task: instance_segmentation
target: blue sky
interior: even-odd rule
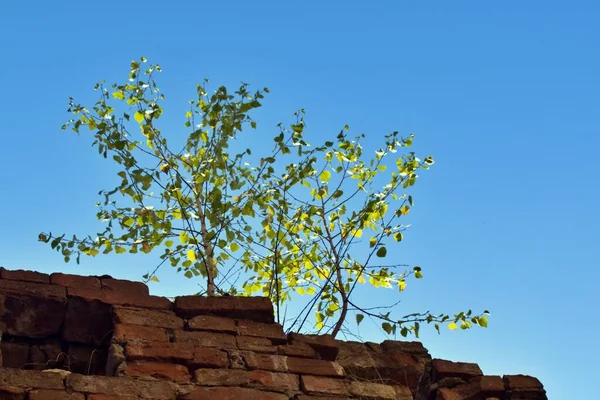
[[[215,83],[230,85],[243,81],[272,90],[256,118],[262,126],[247,143],[271,140],[277,121],[289,122],[295,109],[306,108],[309,136],[317,139],[336,134],[345,123],[375,142],[391,130],[416,134],[416,152],[435,155],[436,163],[412,191],[417,205],[411,214],[412,227],[394,255],[401,262],[423,266],[425,279],[409,285],[398,312],[425,311],[452,312],[469,308],[492,311],[488,329],[436,334],[426,329],[421,338],[434,357],[477,362],[486,374],[525,373],[541,378],[552,400],[589,398],[595,360],[600,354],[596,339],[600,246],[596,245],[600,200],[596,154],[600,141],[600,58],[598,54],[600,5],[591,1],[419,2],[415,1],[195,2],[51,2],[25,1],[4,2],[0,7],[0,102],[1,128],[0,264],[6,267],[88,274],[110,274],[118,278],[138,279],[156,262],[154,257],[116,257],[84,259],[81,265],[68,264],[35,239],[40,231],[84,233],[98,230],[94,205],[99,190],[115,183],[113,171],[92,150],[90,137],[61,131],[69,95],[87,104],[94,100],[93,83],[124,79],[130,60],[144,56],[164,67],[159,84],[168,97],[165,109],[178,124],[197,83],[207,76]],[[150,286],[154,294],[171,296],[195,292],[195,283],[166,270],[161,283]],[[364,340],[381,341],[384,337],[375,327],[361,327]],[[383,291],[392,301],[400,295]],[[175,122],[171,129],[185,132]]]

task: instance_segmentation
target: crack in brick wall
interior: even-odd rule
[[[0,330],[2,334],[0,366],[0,399],[29,400],[49,399],[96,400],[167,399],[171,400],[236,399],[263,400],[326,400],[359,399],[384,400],[547,400],[543,387],[537,379],[523,375],[503,376],[485,376],[476,364],[454,362],[432,358],[421,343],[386,340],[381,344],[338,341],[327,335],[286,334],[279,324],[274,323],[273,306],[266,297],[222,297],[180,296],[172,302],[165,298],[150,295],[147,286],[141,283],[114,279],[108,276],[91,277],[56,273],[49,275],[31,271],[12,271],[1,268],[0,273]]]

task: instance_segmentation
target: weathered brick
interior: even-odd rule
[[[143,378],[155,378],[160,380],[164,380],[176,382],[190,382],[190,375],[188,369],[183,365],[159,362],[147,361],[129,361],[121,368],[120,373],[124,376]]]
[[[75,297],[80,297],[92,300],[98,300],[107,304],[132,307],[146,308],[162,310],[170,310],[172,306],[171,302],[167,298],[155,296],[151,296],[137,293],[125,292],[110,290],[106,290],[79,288],[67,288],[67,295]]]
[[[264,338],[260,337],[238,336],[236,338],[237,346],[240,350],[251,351],[255,352],[273,354],[277,353],[277,347],[272,344],[271,340]]]
[[[322,360],[336,361],[339,351],[338,345],[335,339],[330,335],[307,335],[294,333],[290,333],[288,336],[291,343],[302,342],[311,346],[319,355]]]
[[[289,400],[289,397],[285,395],[277,393],[267,392],[247,388],[229,387],[199,387],[190,393],[179,398],[182,400],[213,400],[217,399],[222,400],[238,400],[242,399],[247,400]]]
[[[103,375],[106,367],[108,351],[106,346],[97,346],[73,343],[69,344],[67,353],[69,358],[70,370],[73,372],[88,375]]]
[[[191,359],[188,363],[191,367],[198,368],[204,367],[213,368],[225,368],[229,365],[229,361],[227,353],[223,351],[213,348],[204,348],[200,347],[193,350],[193,355]]]
[[[41,338],[58,334],[64,318],[66,298],[64,288],[42,283],[16,281],[0,279],[0,322],[3,326],[3,333],[16,336],[35,338]]]
[[[210,332],[196,331],[192,331],[174,330],[174,336],[175,342],[192,343],[206,347],[214,347],[228,349],[233,349],[237,348],[236,343],[235,336],[226,334]]]
[[[93,300],[77,297],[69,297],[66,309],[65,321],[62,333],[63,341],[97,345],[100,344],[108,344],[113,328],[111,306],[98,300]]]
[[[22,281],[43,283],[46,284],[50,283],[49,275],[42,273],[33,271],[21,270],[8,270],[3,267],[0,267],[0,276],[2,279],[11,280]]]
[[[156,310],[152,310],[136,308],[113,306],[114,319],[116,323],[120,323],[132,325],[138,325],[172,329],[183,329],[184,323],[183,319],[176,316],[172,311]]]
[[[96,394],[126,396],[131,396],[139,398],[145,398],[171,400],[175,398],[177,391],[176,387],[172,382],[160,381],[143,380],[119,377],[88,376],[76,374],[72,374],[67,377],[66,382],[67,388],[76,392],[80,392],[88,394]]]
[[[312,396],[301,394],[299,394],[295,396],[294,395],[293,400],[356,400],[345,397],[340,397],[316,396]],[[412,400],[412,396],[411,399]]]
[[[12,386],[22,388],[55,389],[64,389],[63,380],[62,376],[60,374],[49,372],[43,372],[31,370],[25,370],[6,368],[0,368],[0,387]]]
[[[0,385],[0,399],[5,400],[25,400],[27,394],[25,389],[12,386],[4,386]]]
[[[302,390],[309,395],[317,395],[348,396],[349,394],[348,386],[347,382],[343,380],[306,375],[300,377]]]
[[[33,296],[43,298],[54,298],[60,300],[64,300],[66,295],[65,288],[59,286],[33,282],[27,282],[10,280],[0,279],[0,293],[11,293],[26,296]]]
[[[344,376],[344,370],[338,363],[330,361],[309,359],[305,358],[287,357],[287,370],[290,372],[300,374],[306,374],[323,376],[340,377]]]
[[[110,395],[102,394],[88,394],[87,399],[88,400],[137,400],[138,398],[139,397],[131,396],[127,396],[114,394]]]
[[[68,274],[58,273],[54,273],[50,275],[50,281],[53,285],[57,285],[65,287],[83,288],[92,289],[100,289],[101,287],[100,280],[95,277],[83,276]]]
[[[248,386],[253,388],[262,389],[284,393],[296,393],[299,389],[299,381],[298,376],[285,373],[281,373],[259,370],[253,370],[248,372]]]
[[[2,362],[1,366],[8,368],[18,368],[23,369],[28,362],[29,350],[29,344],[25,342],[13,341],[10,339],[2,338],[2,343],[0,343],[1,352],[2,356],[1,358]]]
[[[248,320],[238,320],[238,330],[240,335],[247,336],[262,337],[271,339],[275,344],[279,343],[283,344],[287,342],[287,336],[284,332],[282,326],[279,324],[266,324]]]
[[[190,319],[188,322],[188,328],[191,330],[196,330],[209,331],[229,333],[233,334],[237,334],[237,327],[235,322],[233,319],[208,315],[200,315]]]
[[[127,280],[123,280],[110,278],[102,278],[101,281],[101,286],[103,290],[108,291],[113,291],[131,293],[143,295],[149,295],[149,290],[148,286],[140,282],[136,282]]]
[[[51,339],[31,344],[29,352],[29,367],[32,369],[41,370],[59,368],[70,367],[70,361],[65,353],[63,353],[62,344],[57,340]]]
[[[223,369],[201,368],[194,371],[194,381],[198,384],[204,386],[235,386],[242,387],[248,385],[248,371],[236,369]]]
[[[137,325],[117,324],[114,326],[113,341],[120,343],[125,343],[129,341],[140,341],[165,342],[169,342],[169,337],[167,333],[164,329],[160,328]]]
[[[420,355],[428,355],[428,352],[421,342],[410,341],[398,341],[386,340],[381,343],[381,348],[386,352],[396,351],[399,352],[403,352]]]
[[[247,366],[250,369],[258,369],[270,371],[281,372],[287,372],[287,357],[277,355],[263,354],[244,351],[242,353]]]
[[[274,315],[272,303],[267,297],[240,297],[234,296],[214,297],[192,296],[182,296],[175,299],[175,305],[176,313],[185,318],[191,318],[198,315],[212,315],[252,320],[257,322],[270,323],[274,323]]]
[[[348,381],[348,388],[351,395],[363,399],[392,400],[396,400],[396,391],[390,386],[379,383],[362,381]]]
[[[151,342],[128,342],[125,347],[125,352],[127,360],[141,360],[160,361],[180,363],[184,364],[193,358],[193,352],[194,348],[193,344],[179,343]]]
[[[63,390],[37,389],[29,392],[28,400],[85,400],[85,396],[80,393],[70,393]]]
[[[392,387],[394,390],[396,394],[395,400],[413,400],[413,394],[409,387],[405,386],[394,385]]]
[[[432,377],[434,382],[445,377],[457,377],[467,381],[472,377],[484,375],[477,364],[471,363],[461,363],[438,359],[433,359],[431,363],[432,371]]]
[[[536,378],[530,376],[524,375],[504,375],[503,379],[505,386],[505,388],[509,390],[514,389],[542,389],[543,387],[540,381]]]
[[[292,344],[281,345],[277,347],[277,353],[288,356],[307,358],[318,358],[318,353],[314,349],[305,343],[301,342],[297,342]]]

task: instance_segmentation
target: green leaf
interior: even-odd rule
[[[196,254],[194,250],[192,249],[191,249],[187,251],[187,256],[189,260],[193,262],[194,261],[196,260]]]
[[[115,249],[115,253],[117,254],[121,254],[126,252],[126,249],[120,246],[115,246],[114,249]]]
[[[141,124],[144,120],[144,114],[138,111],[136,111],[134,115],[134,117],[135,121]]]
[[[189,241],[189,236],[187,232],[185,231],[181,231],[179,235],[180,242],[183,244],[187,244]]]
[[[356,314],[356,322],[358,326],[364,318],[364,315],[362,314]]]
[[[479,325],[484,328],[488,326],[488,321],[487,316],[483,315],[484,316],[479,317]]]
[[[121,91],[116,91],[112,93],[112,95],[115,99],[122,100],[125,98],[124,93]]]
[[[394,237],[395,241],[399,242],[402,241],[403,237],[402,233],[400,232],[396,232],[394,235]]]
[[[386,322],[385,322],[381,324],[383,330],[389,335],[392,333],[393,329],[392,325],[390,323]]]
[[[421,279],[423,277],[421,268],[417,266],[416,265],[413,269],[413,270],[415,274],[415,278],[417,279]]]
[[[232,244],[231,242],[230,248],[232,252],[236,252],[240,247],[238,243],[234,242]]]
[[[324,170],[319,176],[320,181],[324,182],[328,182],[330,180],[331,176],[331,172],[327,170]]]
[[[377,239],[374,237],[372,237],[369,242],[371,248],[375,246],[377,242]]]
[[[165,240],[165,245],[166,247],[170,247],[175,243],[171,240],[168,240],[166,242]]]
[[[453,322],[448,324],[448,328],[451,330],[455,330],[459,327],[456,325],[457,324]]]
[[[384,257],[387,255],[387,249],[384,247],[380,247],[377,251],[376,253],[377,257],[383,258]]]
[[[128,227],[130,227],[134,224],[135,220],[131,218],[126,218],[123,222],[124,225]]]

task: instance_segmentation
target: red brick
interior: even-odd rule
[[[270,371],[281,372],[287,372],[287,357],[277,355],[263,354],[244,351],[243,356],[247,366],[250,369],[258,369]]]
[[[399,341],[386,340],[381,343],[381,347],[384,352],[390,352],[394,351],[422,355],[428,355],[428,352],[421,342],[417,342]]]
[[[7,368],[16,368],[23,369],[28,362],[29,350],[29,344],[24,342],[10,342],[5,339],[0,344],[1,352],[2,356],[1,359],[2,362],[0,366]]]
[[[184,321],[175,315],[172,311],[154,310],[114,306],[113,310],[114,318],[116,323],[122,323],[132,325],[138,325],[172,329],[183,329]]]
[[[311,347],[305,343],[301,342],[296,342],[296,343],[278,346],[278,353],[284,355],[296,357],[311,358],[317,358],[318,356],[317,352]]]
[[[173,383],[164,381],[157,381],[134,379],[123,377],[88,376],[76,374],[71,374],[67,376],[66,382],[67,388],[76,392],[80,392],[88,394],[99,394],[115,396],[132,396],[138,398],[150,398],[158,400],[171,400],[176,398],[177,389]]]
[[[195,348],[193,351],[193,355],[191,360],[189,361],[189,365],[195,368],[203,367],[216,368],[225,368],[229,365],[229,361],[227,353],[223,351],[213,348]]]
[[[345,396],[349,396],[348,383],[344,380],[312,376],[306,375],[308,376],[301,376],[301,383],[303,391],[311,395],[322,395]]]
[[[253,321],[249,320],[238,320],[238,330],[240,335],[247,336],[262,337],[272,339],[276,343],[287,343],[287,335],[283,331],[282,326],[278,324],[266,324]]]
[[[142,294],[123,292],[109,290],[87,289],[81,288],[67,288],[67,293],[69,296],[80,297],[93,300],[98,300],[108,304],[133,307],[148,308],[162,310],[170,310],[172,305],[170,301],[163,297],[143,295]]]
[[[274,323],[274,318],[273,305],[269,299],[265,297],[240,297],[234,296],[214,297],[192,296],[183,296],[176,298],[175,303],[176,313],[185,318],[191,318],[198,315],[214,315],[232,318],[238,318],[251,320],[266,323]]]
[[[235,321],[229,318],[206,315],[200,315],[190,319],[188,322],[188,328],[191,330],[199,330],[208,331],[223,332],[228,333],[237,334],[237,327]]]
[[[188,370],[185,366],[176,364],[147,361],[129,361],[121,371],[124,376],[137,377],[142,378],[147,377],[176,382],[190,382],[190,375]]]
[[[301,374],[306,374],[323,376],[340,377],[344,376],[344,370],[338,363],[324,360],[316,360],[304,358],[287,357],[287,368],[289,372]]]
[[[136,282],[127,280],[122,280],[110,278],[101,279],[101,286],[103,290],[108,291],[126,292],[128,293],[144,295],[149,295],[149,290],[148,286],[140,282]]]
[[[467,381],[472,377],[484,375],[477,364],[471,363],[459,363],[446,360],[437,359],[433,359],[431,363],[432,371],[432,377],[434,382],[445,377],[457,377]]]
[[[113,340],[118,343],[124,343],[130,341],[140,341],[138,340],[157,342],[169,342],[169,338],[167,333],[164,329],[160,328],[136,325],[116,324],[114,327]]]
[[[351,395],[360,398],[374,398],[380,400],[388,399],[391,400],[396,400],[396,391],[390,386],[379,383],[372,382],[358,381],[350,381],[348,384],[348,388]]]
[[[233,386],[242,387],[248,385],[248,371],[235,369],[223,369],[201,368],[194,371],[194,381],[198,384],[204,386]]]
[[[54,273],[50,275],[50,283],[61,286],[78,288],[97,289],[101,288],[100,280],[95,277],[82,276],[69,274],[58,273]]]
[[[42,338],[59,334],[65,317],[65,310],[66,298],[41,293],[38,295],[29,294],[25,295],[21,295],[14,293],[5,293],[0,287],[0,308],[2,313],[3,331],[8,335],[32,338]],[[0,280],[0,285],[7,282],[12,284],[39,285],[43,287],[51,287],[51,285],[47,285],[14,281]]]
[[[235,336],[226,334],[209,332],[175,330],[174,333],[175,342],[192,343],[206,347],[215,347],[227,349],[233,349],[237,348],[236,343]]]
[[[179,398],[183,400],[238,400],[242,399],[247,400],[289,400],[288,396],[278,393],[266,392],[253,389],[232,387],[198,387],[192,392]]]
[[[111,306],[100,301],[77,297],[69,297],[67,304],[62,337],[63,341],[97,345],[102,344],[107,344],[110,340],[113,329]]]
[[[296,393],[299,389],[299,381],[298,376],[290,374],[272,372],[259,370],[248,371],[248,386],[255,388],[284,393]]]
[[[194,346],[190,344],[180,343],[150,342],[130,342],[126,344],[125,349],[127,360],[144,360],[161,361],[181,363],[185,363],[193,358],[193,354]]]
[[[277,353],[277,347],[272,344],[271,340],[264,338],[259,337],[238,336],[236,339],[237,345],[240,350],[251,351],[262,353],[274,354]]]
[[[452,389],[446,388],[442,388],[438,390],[436,400],[463,400],[463,397]]]
[[[63,380],[62,376],[56,373],[44,372],[29,370],[25,370],[6,368],[0,368],[0,387],[14,386],[20,388],[56,389],[64,389]]]
[[[320,356],[322,360],[336,361],[339,351],[338,345],[335,339],[330,335],[307,335],[294,333],[290,333],[289,338],[291,343],[302,342],[311,346]]]
[[[66,294],[64,287],[34,282],[26,282],[10,280],[0,280],[0,293],[8,293],[38,297],[43,298],[53,298],[64,301]]]
[[[49,275],[33,271],[21,270],[8,270],[3,267],[0,267],[0,276],[2,279],[11,280],[22,281],[43,283],[46,284],[50,283]]]
[[[37,389],[29,392],[28,400],[85,400],[85,396],[80,393],[70,393],[60,390]]]
[[[541,389],[544,387],[541,383],[537,378],[525,375],[504,375],[503,379],[506,389],[510,390],[513,389]]]

